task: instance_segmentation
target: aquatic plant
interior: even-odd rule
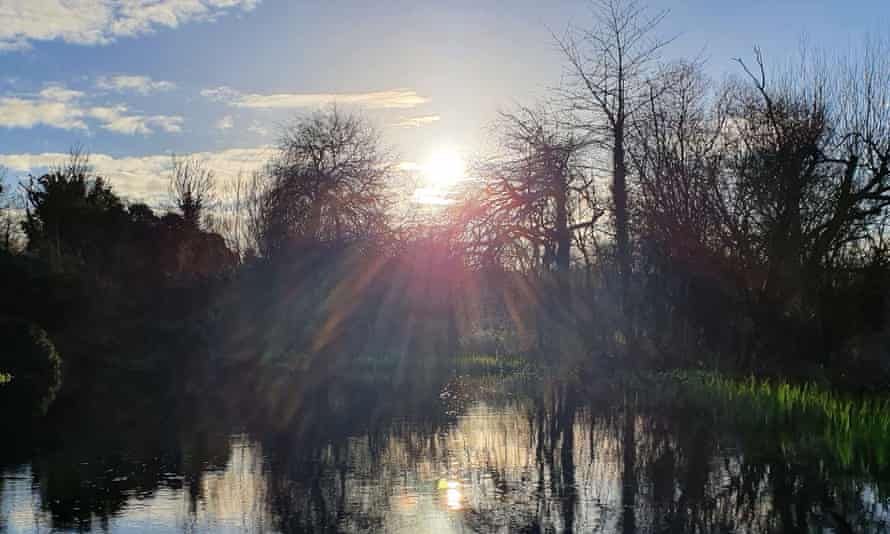
[[[740,379],[714,372],[702,371],[673,371],[656,375],[651,382],[660,402],[671,395],[675,402],[687,403],[696,409],[709,414],[717,421],[727,421],[754,434],[760,431],[779,432],[780,446],[786,450],[801,449],[804,436],[817,436],[817,440],[844,469],[879,473],[890,467],[890,397],[858,397],[844,394],[814,383],[797,384],[765,378],[749,377]]]

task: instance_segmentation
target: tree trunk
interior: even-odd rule
[[[628,230],[627,193],[625,153],[623,124],[618,123],[614,129],[613,166],[614,172],[612,189],[614,208],[617,254],[618,265],[621,288],[621,295],[622,307],[626,311],[629,286],[630,266],[630,256]]]
[[[561,180],[556,189],[555,196],[555,229],[557,245],[556,256],[556,262],[557,268],[560,273],[567,273],[570,266],[570,254],[571,234],[568,227],[567,202],[567,194],[565,185]]]
[[[619,119],[614,129],[613,166],[614,172],[612,190],[613,195],[617,254],[620,294],[619,302],[620,310],[620,330],[623,335],[626,354],[632,357],[636,357],[635,337],[633,333],[633,322],[631,312],[630,295],[631,260],[628,224],[628,202],[623,119]],[[623,111],[619,111],[619,115],[623,115]]]
[[[310,242],[321,242],[321,229],[322,205],[323,201],[319,198],[313,199],[311,208],[309,224],[307,230],[307,237]]]

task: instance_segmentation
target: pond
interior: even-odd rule
[[[0,531],[11,532],[398,532],[884,532],[890,529],[890,497],[884,466],[837,462],[825,448],[825,433],[814,428],[762,426],[757,430],[731,419],[718,420],[698,407],[595,396],[581,388],[530,377],[449,377],[433,391],[408,393],[390,388],[330,388],[301,400],[288,418],[266,418],[209,401],[190,406],[179,401],[121,400],[119,406],[89,407],[94,417],[53,422],[51,430],[36,428],[15,435],[4,444],[0,496]]]

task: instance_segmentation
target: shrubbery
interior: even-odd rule
[[[30,414],[44,414],[52,403],[61,385],[62,379],[61,373],[62,361],[46,332],[38,326],[24,321],[9,319],[0,319],[0,371],[10,379],[0,390],[0,404],[10,407],[17,407],[22,413],[26,411]]]

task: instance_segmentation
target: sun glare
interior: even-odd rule
[[[443,479],[439,479],[437,486],[441,493],[445,505],[449,510],[458,511],[462,509],[464,498],[461,491],[461,486],[459,482]]]
[[[450,203],[448,196],[455,185],[465,177],[466,167],[465,163],[458,151],[450,148],[442,148],[432,153],[426,162],[420,168],[423,180],[422,186],[415,191],[415,199],[419,202],[425,204],[435,204],[442,205]]]
[[[428,161],[424,166],[423,170],[428,186],[441,189],[447,189],[463,178],[465,173],[465,164],[459,153],[452,149],[440,149],[432,154]]]

